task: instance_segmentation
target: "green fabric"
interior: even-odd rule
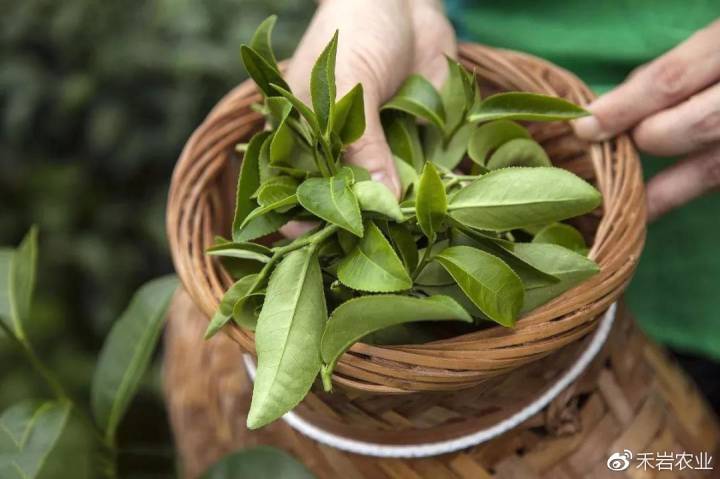
[[[446,6],[461,39],[528,52],[550,60],[578,74],[598,93],[606,91],[623,80],[632,69],[662,54],[720,15],[719,1],[631,0],[558,2],[547,0],[474,1],[448,0]],[[720,195],[714,193],[670,214],[649,227],[646,247],[637,273],[628,291],[627,298],[642,327],[657,340],[681,349],[720,358],[720,257],[716,250],[720,233]],[[647,178],[674,160],[645,157],[643,162]]]

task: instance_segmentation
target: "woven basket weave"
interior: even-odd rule
[[[603,209],[579,219],[578,227],[593,241],[590,255],[600,266],[601,272],[590,280],[521,318],[514,329],[495,327],[423,345],[384,347],[358,343],[339,360],[332,380],[344,389],[384,395],[431,391],[454,391],[470,388],[534,362],[584,337],[596,326],[598,317],[622,293],[636,266],[645,236],[645,202],[640,163],[630,141],[625,135],[599,145],[590,145],[577,139],[567,123],[531,124],[532,135],[543,144],[555,165],[571,170],[596,185],[603,194]],[[229,235],[238,162],[233,159],[233,147],[263,127],[263,119],[250,106],[261,99],[252,83],[245,82],[223,98],[186,144],[173,175],[167,214],[168,235],[176,269],[187,291],[201,311],[209,317],[217,307],[224,291],[231,285],[231,279],[216,260],[204,254],[216,234]],[[560,96],[583,105],[592,99],[590,91],[572,74],[532,56],[470,44],[460,46],[459,57],[466,67],[475,71],[484,94],[500,90],[522,90]],[[254,353],[253,334],[231,325],[223,330],[246,351]]]
[[[346,453],[308,439],[280,420],[259,431],[249,431],[244,427],[251,396],[251,384],[242,365],[242,352],[235,342],[221,335],[205,342],[202,337],[207,320],[184,292],[173,301],[165,342],[165,393],[185,479],[194,479],[225,454],[264,443],[285,449],[309,467],[321,479],[490,479],[551,479],[624,478],[628,479],[663,478],[693,479],[720,475],[717,462],[720,451],[720,430],[716,419],[693,385],[659,348],[647,341],[622,309],[605,346],[583,375],[560,394],[550,405],[518,427],[489,442],[456,453],[421,459],[386,459]],[[478,405],[477,394],[459,394],[454,401],[436,402],[436,395],[416,394],[411,408],[393,409],[391,403],[355,401],[343,404],[323,402],[322,397],[313,397],[311,407],[330,417],[343,418],[386,433],[412,425],[419,427],[453,418],[472,416],[493,422],[508,414],[508,405],[530,391],[522,383],[532,381],[537,372],[523,368],[511,374],[515,379],[495,388],[492,398]],[[624,473],[608,471],[606,464],[610,454],[627,449],[638,452],[712,454],[715,473],[689,470],[659,473],[638,470],[636,462]]]

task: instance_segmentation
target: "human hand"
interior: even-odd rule
[[[291,60],[285,77],[294,94],[306,102],[310,101],[309,80],[315,61],[336,30],[339,29],[336,69],[337,94],[339,99],[359,82],[363,84],[366,127],[364,135],[349,147],[344,156],[346,162],[366,168],[375,180],[382,182],[399,196],[400,187],[391,152],[384,135],[379,114],[379,107],[392,96],[410,73],[420,73],[439,88],[447,73],[447,65],[444,55],[456,56],[455,34],[443,11],[440,0],[322,0],[314,17]],[[313,225],[293,223],[283,228],[283,233],[289,236],[297,236]]]
[[[640,150],[659,156],[685,156],[682,160],[652,178],[647,188],[650,221],[675,208],[720,186],[720,21],[715,21],[669,52],[632,73],[624,83],[594,102],[588,108],[594,116],[576,120],[574,127],[579,137],[600,142],[626,130],[631,130],[633,139]]]

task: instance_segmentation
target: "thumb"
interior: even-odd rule
[[[371,104],[365,104],[366,129],[362,137],[348,147],[344,158],[346,162],[367,169],[370,173],[373,180],[383,182],[398,198],[401,193],[401,185],[395,167],[393,156],[386,140],[380,119],[379,108]]]

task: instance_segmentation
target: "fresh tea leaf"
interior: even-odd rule
[[[247,296],[258,277],[258,274],[251,274],[240,279],[229,288],[225,293],[216,312],[213,316],[205,332],[204,339],[210,339],[228,323],[232,319],[234,307],[239,301]]]
[[[299,182],[295,178],[288,176],[278,176],[271,178],[260,186],[257,191],[257,201],[260,206],[266,206],[283,200],[295,194]]]
[[[561,223],[553,223],[540,230],[534,237],[532,243],[546,243],[558,245],[584,255],[588,252],[588,248],[582,235],[577,229],[569,225]]]
[[[271,210],[276,207],[280,209],[288,205],[292,202],[292,197],[264,208],[264,212],[260,212],[260,207],[252,211],[253,216],[244,223],[234,239],[239,242],[250,241],[275,232],[286,223],[292,219],[292,212],[284,213],[279,213]]]
[[[276,70],[279,70],[275,56],[272,48],[271,41],[272,32],[277,20],[277,15],[271,15],[262,22],[257,28],[254,33],[249,46],[272,67]]]
[[[260,153],[263,146],[270,136],[270,132],[260,132],[252,137],[247,147],[241,164],[237,187],[236,196],[235,213],[232,228],[232,233],[234,241],[242,241],[237,237],[240,232],[241,226],[248,215],[255,207],[255,202],[252,198],[253,194],[258,188],[260,184],[259,161]]]
[[[114,437],[117,427],[137,390],[143,375],[149,364],[164,323],[168,306],[178,284],[177,279],[173,276],[155,279],[141,287],[134,295],[128,307],[114,325],[101,350],[91,387],[91,404],[96,423],[109,439]]]
[[[526,289],[522,312],[527,312],[545,303],[586,280],[599,272],[599,267],[595,262],[582,255],[557,245],[537,243],[517,243],[515,247],[515,253],[534,266],[559,278],[559,282],[545,286]]]
[[[509,141],[515,139],[521,138],[530,139],[531,137],[527,129],[516,123],[510,120],[497,120],[479,126],[474,129],[470,137],[468,147],[468,154],[473,161],[481,166],[485,166],[490,153]]]
[[[503,231],[541,223],[549,223],[588,213],[599,206],[602,198],[599,192],[591,185],[568,171],[550,167],[514,167],[494,171],[486,174],[459,191],[451,198],[448,210],[452,218],[466,226],[483,230]]]
[[[315,134],[320,135],[321,133],[320,127],[317,116],[307,105],[291,93],[287,87],[283,87],[276,84],[271,84],[271,88],[281,95],[283,98],[287,99],[298,112],[305,118],[311,129]]]
[[[444,185],[441,178],[433,164],[429,162],[426,163],[419,181],[417,192],[416,205],[416,214],[419,227],[432,244],[437,239],[437,232],[442,231],[445,225],[445,215],[447,211],[448,204]]]
[[[241,478],[264,479],[315,479],[314,475],[306,469],[304,465],[282,450],[267,446],[257,446],[228,454],[213,465],[202,475],[200,479],[237,479]]]
[[[269,204],[265,206],[260,206],[251,211],[240,226],[240,234],[250,225],[256,220],[262,217],[271,216],[268,220],[268,224],[274,224],[274,217],[272,216],[277,210],[286,209],[286,207],[290,207],[295,206],[298,202],[297,195],[294,194],[274,203]]]
[[[410,289],[412,282],[406,269],[388,241],[379,229],[373,222],[369,222],[363,237],[349,254],[341,260],[338,269],[338,279],[347,286],[356,290],[374,292],[392,292]]]
[[[420,75],[414,74],[407,78],[390,101],[383,105],[381,110],[399,110],[432,123],[442,131],[444,131],[445,118],[445,114],[440,95],[430,82]]]
[[[459,128],[455,134],[451,137],[447,143],[443,140],[442,133],[431,125],[428,125],[425,129],[424,141],[426,158],[437,165],[443,167],[448,170],[455,170],[465,156],[470,136],[474,128],[473,124],[466,124]]]
[[[320,340],[327,318],[321,270],[313,249],[305,247],[289,253],[284,257],[272,274],[268,285],[266,299],[258,320],[255,338],[258,364],[250,409],[247,420],[248,429],[257,429],[275,420],[294,407],[305,397],[320,369]]]
[[[523,285],[519,277],[508,265],[498,258],[481,250],[466,246],[452,246],[439,253],[435,258],[452,276],[463,291],[474,304],[490,319],[504,326],[512,327],[523,304]]]
[[[37,261],[37,241],[38,233],[36,227],[32,227],[20,244],[15,250],[7,249],[0,251],[0,319],[15,336],[22,341],[26,339],[23,325],[29,318],[36,279]]]
[[[314,173],[318,171],[315,161],[315,153],[297,134],[291,126],[292,118],[288,116],[283,119],[273,135],[269,149],[269,162],[271,167],[275,167],[280,171],[285,171],[299,177],[304,178],[310,173]]]
[[[271,250],[264,246],[255,243],[247,242],[226,242],[209,247],[206,251],[208,255],[252,260],[267,264]]]
[[[365,181],[353,184],[352,189],[358,200],[361,211],[368,211],[378,213],[386,216],[398,222],[402,222],[404,218],[394,194],[382,183],[374,181]]]
[[[335,104],[335,115],[333,123],[333,131],[337,134],[344,145],[350,144],[360,138],[364,132],[366,124],[365,121],[363,91],[363,86],[359,83],[354,87]]]
[[[274,96],[265,98],[265,103],[267,111],[267,117],[272,128],[276,129],[279,125],[291,112],[293,106],[286,98]]]
[[[323,383],[327,391],[331,390],[331,375],[337,361],[341,355],[357,341],[369,334],[391,326],[418,321],[435,321],[456,320],[471,322],[472,318],[462,307],[449,297],[443,296],[434,296],[427,298],[420,298],[398,295],[372,295],[352,299],[342,304],[335,309],[327,322],[321,341],[321,354],[323,362],[322,375]]]
[[[414,185],[416,185],[419,180],[419,176],[414,168],[404,161],[396,156],[394,156],[394,162],[401,185],[402,193],[401,198],[406,198]]]
[[[388,222],[387,226],[388,230],[388,236],[392,245],[399,255],[408,272],[414,271],[418,263],[418,250],[414,239],[411,233],[404,225]]]
[[[501,93],[491,96],[480,102],[479,106],[470,113],[469,122],[483,122],[502,119],[511,120],[542,121],[569,120],[589,115],[587,111],[573,103],[560,98],[532,93],[522,92]]]
[[[66,427],[71,413],[71,405],[69,401],[49,401],[41,403],[34,401],[24,401],[9,408],[0,415],[0,477],[7,479],[35,479],[40,475],[48,457],[53,450]]]
[[[349,186],[346,178],[340,177],[331,177],[329,178],[310,178],[306,180],[298,187],[297,192],[298,202],[309,212],[330,223],[335,224],[357,236],[363,236],[362,218],[357,198]]]
[[[420,139],[418,127],[414,117],[402,112],[393,111],[389,111],[382,115],[383,126],[386,138],[391,150],[394,155],[413,167],[416,172],[420,172],[425,162],[422,144]]]
[[[446,129],[445,133],[448,134],[456,128],[460,123],[464,121],[468,105],[468,84],[465,78],[465,73],[464,69],[456,60],[446,57],[448,68],[448,76],[440,91],[443,105],[446,116]]]
[[[311,79],[311,93],[313,108],[317,117],[321,131],[325,132],[331,130],[334,113],[336,95],[335,72],[335,67],[338,38],[337,30],[329,43],[318,58],[312,70]]]
[[[249,75],[257,85],[264,95],[268,97],[276,95],[275,91],[271,85],[274,84],[284,89],[290,91],[289,87],[278,70],[270,64],[256,51],[247,45],[241,46],[241,59]]]
[[[531,139],[526,139],[521,138],[508,141],[497,149],[491,156],[487,163],[487,169],[492,170],[500,169],[505,167],[520,166],[530,167],[553,166],[544,149],[538,143]]]

